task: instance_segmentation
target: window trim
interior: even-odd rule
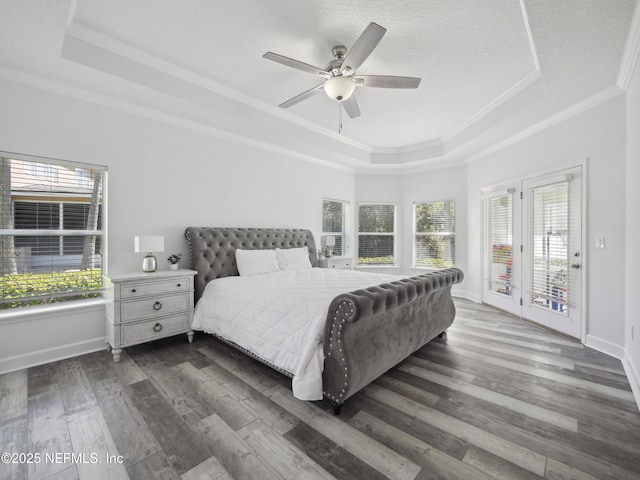
[[[359,202],[358,205],[356,229],[357,243],[355,254],[355,263],[358,268],[398,268],[398,208],[396,203],[390,202],[378,202],[372,201],[370,202]],[[393,264],[361,264],[359,255],[360,239],[361,235],[374,236],[389,236],[393,237]],[[360,207],[365,206],[372,206],[370,205],[389,206],[393,206],[393,232],[360,232],[359,224],[360,212]]]
[[[57,294],[53,295],[35,295],[31,297],[15,298],[15,302],[25,302],[36,301],[42,298],[62,298],[72,296],[98,295],[92,298],[79,298],[66,301],[44,304],[22,305],[18,307],[0,309],[0,316],[5,317],[14,315],[18,312],[25,313],[36,310],[75,308],[103,302],[101,293],[104,289],[104,282],[102,278],[107,273],[108,257],[107,207],[108,203],[108,167],[104,165],[78,162],[49,157],[36,156],[12,152],[0,151],[0,157],[32,164],[45,164],[55,167],[58,171],[62,168],[68,169],[72,175],[69,179],[75,179],[75,173],[77,169],[102,171],[101,212],[102,224],[100,229],[92,230],[47,230],[47,234],[67,236],[69,234],[76,236],[84,233],[93,234],[101,237],[100,262],[100,269],[101,283],[98,289]],[[41,199],[31,199],[21,195],[16,195],[15,201],[50,203],[57,203],[61,210],[64,203],[83,203],[74,201],[64,202],[65,197],[75,197],[79,195],[62,192],[53,194],[44,192]],[[2,230],[8,236],[28,234],[32,229],[16,229],[15,225],[10,229]],[[12,216],[14,206],[12,198],[11,204]],[[47,195],[52,197],[51,201],[46,200]],[[51,183],[59,183],[59,177],[56,182],[50,179]],[[0,297],[4,304],[4,298]],[[12,197],[14,192],[12,187]],[[37,233],[38,229],[33,230]],[[33,176],[37,178],[43,177]]]
[[[417,265],[417,245],[416,239],[418,235],[425,236],[439,236],[433,234],[418,232],[416,230],[417,226],[416,207],[421,204],[437,203],[444,202],[452,202],[456,205],[456,197],[449,197],[435,200],[414,201],[412,205],[412,264],[411,268],[421,270],[437,270],[437,268],[421,265]],[[455,246],[454,245],[452,267],[456,266]],[[456,234],[455,227],[454,227],[453,231],[446,235],[452,235],[455,243]],[[449,266],[444,268],[450,268]],[[446,236],[444,235],[438,235],[441,236]]]

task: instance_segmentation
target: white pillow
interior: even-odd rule
[[[279,267],[282,270],[312,268],[312,266],[309,257],[308,247],[306,245],[305,247],[284,249],[276,248],[275,250]]]
[[[236,249],[236,263],[240,276],[254,275],[264,273],[279,271],[279,268],[275,250],[250,250]]]

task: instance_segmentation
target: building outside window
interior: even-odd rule
[[[395,230],[395,215],[396,207],[392,204],[360,204],[358,215],[359,220],[358,225],[358,265],[363,266],[394,266],[396,262],[395,255],[396,235]]]
[[[52,160],[20,156],[4,157],[0,155],[1,180],[0,186],[0,309],[52,303],[99,296],[102,284],[102,246],[106,236],[103,203],[103,195],[107,172],[105,167],[75,164]]]

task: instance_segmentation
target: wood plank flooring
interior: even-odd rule
[[[202,333],[189,345],[183,335],[124,350],[119,365],[105,351],[48,364],[0,376],[0,452],[40,454],[40,462],[0,463],[0,479],[261,479],[550,479],[640,479],[640,415],[619,361],[484,306],[456,299],[457,317],[448,335],[427,345],[344,404],[341,417],[334,417],[328,402],[303,402],[292,397],[289,379]]]

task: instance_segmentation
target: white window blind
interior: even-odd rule
[[[414,203],[414,251],[413,268],[445,268],[453,266],[455,262],[455,200],[444,200],[432,202]]]
[[[364,204],[359,206],[358,245],[358,265],[377,265],[382,266],[395,265],[395,206],[390,204]]]
[[[346,255],[346,235],[347,215],[349,203],[337,200],[327,200],[323,200],[322,223],[322,236],[335,236],[335,244],[332,249],[334,255],[341,256]]]
[[[513,192],[509,191],[486,197],[484,201],[485,211],[485,216],[487,220],[488,240],[487,244],[488,252],[488,271],[489,291],[512,297],[512,292],[514,273],[513,266]]]
[[[55,303],[69,300],[99,296],[102,283],[102,242],[105,237],[103,211],[103,195],[106,170],[102,167],[67,165],[58,162],[42,159],[37,161],[14,158],[0,157],[1,166],[0,191],[0,309],[14,308],[29,305]]]
[[[529,233],[529,252],[532,267],[531,272],[531,300],[533,304],[561,312],[566,312],[566,307],[569,300],[568,281],[569,254],[568,247],[569,217],[569,181],[561,181],[554,183],[532,188],[529,192],[530,197]]]

